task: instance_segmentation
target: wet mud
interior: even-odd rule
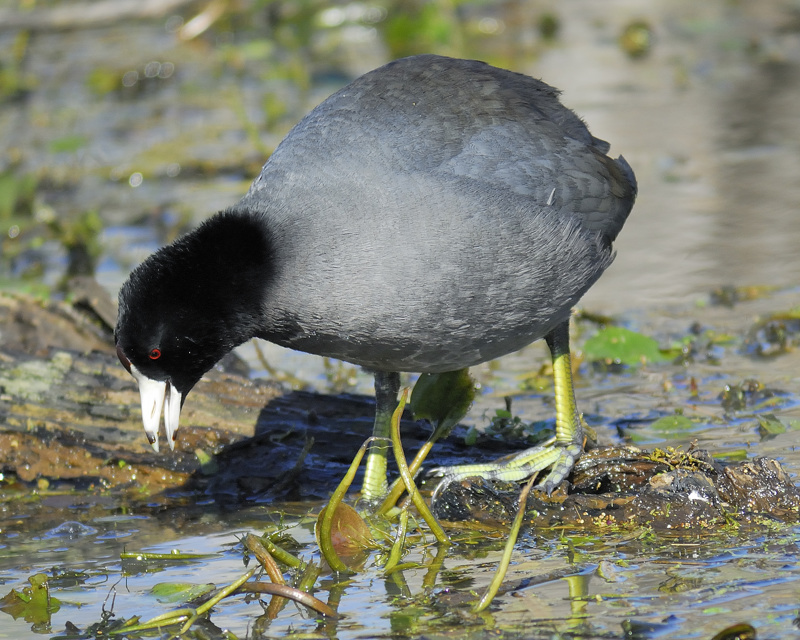
[[[153,452],[141,430],[137,385],[113,356],[112,302],[84,281],[79,290],[94,293],[71,296],[72,302],[42,302],[21,294],[0,296],[3,330],[0,357],[0,466],[5,477],[28,486],[104,491],[128,500],[147,501],[158,495],[181,494],[183,501],[211,501],[224,506],[274,501],[325,500],[346,471],[356,450],[371,433],[374,402],[370,397],[348,394],[330,395],[294,390],[245,376],[243,364],[231,357],[198,383],[184,409],[175,451]],[[532,526],[566,526],[593,529],[646,526],[659,530],[708,530],[736,519],[771,519],[781,522],[797,522],[800,511],[800,493],[780,463],[768,457],[730,463],[715,459],[712,452],[692,448],[680,450],[611,445],[584,454],[566,484],[549,497],[534,490],[527,505]],[[514,518],[519,485],[495,485],[478,479],[449,486],[434,506],[437,516],[446,521],[468,520],[504,527]],[[468,442],[466,427],[458,427],[450,438],[435,445],[435,465],[457,464],[473,458],[491,459],[527,445],[521,437],[502,439],[488,429]],[[774,398],[775,393],[752,380],[726,386],[720,397],[721,408],[730,415]],[[403,444],[413,453],[432,431],[425,421],[414,421],[407,411],[402,424]],[[751,337],[784,318],[766,318],[749,331]],[[785,329],[781,334],[783,344],[791,344],[795,334]]]
[[[528,525],[543,528],[565,527],[595,531],[629,529],[647,527],[659,532],[708,531],[738,521],[748,522],[769,521],[792,523],[800,521],[800,491],[778,461],[762,457],[742,462],[726,463],[715,460],[706,450],[668,451],[611,446],[590,451],[581,457],[566,484],[550,495],[534,491],[527,501]],[[478,478],[452,484],[440,493],[433,512],[444,521],[471,520],[497,526],[508,526],[516,513],[519,486],[491,482]]]

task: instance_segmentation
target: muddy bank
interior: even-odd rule
[[[247,377],[246,368],[234,357],[228,358],[199,382],[185,405],[175,451],[153,452],[142,432],[137,385],[113,355],[113,303],[84,281],[68,301],[43,302],[24,295],[0,295],[0,319],[3,327],[0,348],[0,467],[6,477],[28,486],[106,492],[129,499],[149,500],[158,495],[182,495],[182,499],[209,500],[225,506],[277,500],[326,499],[346,471],[356,450],[371,433],[374,403],[371,397],[345,394],[328,395],[299,390]],[[570,478],[570,484],[549,497],[534,493],[527,506],[536,525],[599,528],[648,525],[660,530],[709,529],[734,519],[770,518],[783,522],[798,521],[800,496],[790,477],[774,459],[759,459],[725,463],[712,457],[713,451],[606,446],[584,455]],[[449,486],[435,506],[439,517],[446,521],[471,520],[504,527],[512,518],[518,487],[467,482]],[[433,450],[436,466],[497,457],[528,446],[524,433],[507,430],[503,438],[491,429],[470,436],[463,426]],[[718,402],[730,416],[755,404],[777,400],[775,392],[754,384],[726,387]],[[406,414],[401,431],[408,451],[414,452],[430,434],[430,426]],[[765,345],[764,326],[776,326],[759,319],[746,334],[742,349],[751,351],[753,342]],[[786,353],[794,348],[791,322],[778,332]]]
[[[263,380],[252,380],[242,373],[246,368],[234,357],[227,358],[199,382],[182,410],[181,427],[174,451],[153,452],[142,431],[137,384],[114,356],[112,331],[107,321],[112,317],[96,308],[108,308],[108,301],[75,297],[75,302],[43,302],[24,295],[0,294],[0,321],[4,327],[0,347],[0,467],[7,476],[28,484],[52,487],[67,485],[79,489],[110,490],[141,499],[169,490],[211,497],[225,505],[250,500],[325,498],[340,480],[361,443],[371,435],[375,406],[372,398],[346,394],[334,396],[294,390]],[[407,419],[402,427],[408,447],[415,449],[429,436],[430,427]],[[457,452],[443,445],[437,453],[444,464],[464,459],[463,443]],[[488,445],[488,452],[504,453],[500,442]]]
[[[261,408],[282,392],[274,385],[252,381],[241,375],[221,368],[210,373],[193,392],[193,403],[186,407],[184,425],[175,452],[155,454],[142,434],[138,387],[113,354],[113,332],[96,309],[110,305],[107,300],[88,306],[82,297],[73,302],[43,302],[24,295],[0,294],[0,444],[0,463],[4,473],[27,483],[72,483],[75,487],[128,490],[142,496],[183,484],[203,467],[201,462],[224,446],[251,435]]]
[[[740,522],[764,523],[775,522],[791,523],[800,521],[800,491],[778,461],[766,457],[738,463],[721,463],[704,450],[674,451],[648,451],[630,446],[626,447],[604,447],[584,454],[569,478],[569,486],[564,485],[550,496],[534,491],[527,501],[528,523],[532,527],[581,529],[608,532],[645,527],[664,533],[678,533],[688,530],[694,533],[710,532],[719,527]],[[495,526],[508,526],[516,513],[518,486],[475,479],[451,485],[441,492],[434,509],[437,516],[444,521],[476,521]]]

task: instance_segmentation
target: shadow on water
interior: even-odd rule
[[[619,241],[617,262],[582,302],[586,312],[612,313],[615,323],[653,337],[669,356],[663,362],[624,366],[592,357],[584,347],[604,323],[577,321],[578,403],[603,443],[685,452],[693,445],[729,462],[774,457],[792,477],[800,470],[797,323],[800,252],[799,114],[800,34],[791,3],[654,2],[639,6],[577,0],[569,3],[348,4],[249,3],[215,14],[221,4],[176,3],[163,16],[92,25],[54,26],[56,2],[26,21],[22,7],[2,8],[0,28],[0,283],[4,290],[51,291],[72,264],[96,268],[99,281],[113,294],[131,266],[180,231],[237,200],[281,137],[308,109],[353,77],[398,55],[428,51],[483,59],[539,77],[565,90],[564,100],[637,169],[641,197]],[[76,322],[72,311],[36,310],[3,296],[0,411],[3,461],[0,503],[0,595],[24,591],[30,577],[43,572],[61,608],[45,613],[0,607],[0,638],[99,637],[99,622],[161,613],[177,606],[150,591],[157,583],[228,584],[244,572],[241,534],[272,532],[303,559],[318,560],[313,520],[371,427],[370,381],[348,366],[265,347],[266,356],[282,386],[216,371],[188,399],[177,453],[152,454],[140,432],[135,385],[117,365],[105,336],[82,326],[80,341],[61,342]],[[383,574],[383,549],[369,553],[360,571],[346,580],[323,573],[315,584],[315,595],[336,605],[340,620],[318,620],[300,607],[285,606],[277,616],[239,596],[224,601],[186,637],[281,637],[298,633],[313,637],[708,638],[737,621],[754,625],[759,638],[785,638],[797,630],[798,528],[790,519],[743,511],[725,522],[676,530],[615,521],[609,503],[591,503],[585,525],[530,519],[500,594],[486,614],[471,614],[470,605],[492,578],[506,535],[506,524],[451,530],[457,544],[443,552],[421,537],[412,538],[400,571]],[[527,444],[530,433],[553,427],[545,348],[536,345],[473,371],[483,391],[463,425],[433,452],[436,463],[484,459]],[[652,37],[636,55],[627,55],[618,35],[632,23]],[[412,451],[428,436],[428,427],[409,418],[403,422],[404,443]],[[172,548],[204,557],[120,561],[122,551],[170,554]],[[250,344],[239,352],[254,371],[265,367]],[[208,19],[208,29],[187,38],[193,19]],[[516,423],[502,416],[509,395]]]

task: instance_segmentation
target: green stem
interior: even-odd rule
[[[162,614],[137,625],[124,627],[108,632],[113,635],[164,627],[186,622],[178,635],[184,634],[197,618],[205,613],[222,600],[233,593],[253,576],[258,567],[254,567],[230,584],[223,588],[212,597],[197,608],[183,608]]]
[[[408,397],[408,389],[404,389],[400,397],[399,403],[392,417],[391,426],[392,447],[400,474],[406,489],[414,505],[431,530],[439,543],[450,544],[450,540],[438,522],[432,514],[416,486],[407,464],[400,439],[400,419]]]
[[[397,478],[392,484],[386,497],[376,513],[378,515],[387,516],[394,507],[402,494],[405,490],[405,485],[401,478]],[[431,436],[418,451],[408,468],[412,477],[416,474],[438,438]]]
[[[399,563],[405,543],[408,523],[408,508],[401,509],[398,527],[397,535],[394,542],[388,559],[384,568],[385,573],[388,573]]]
[[[352,483],[362,459],[368,446],[375,438],[369,438],[359,449],[352,462],[347,472],[333,493],[329,502],[325,508],[319,523],[319,544],[322,555],[332,570],[338,572],[349,572],[348,568],[338,556],[334,548],[331,537],[332,526],[334,515]]]
[[[488,607],[498,592],[501,585],[505,577],[510,562],[514,547],[520,531],[525,512],[527,498],[536,476],[535,474],[528,481],[520,493],[518,501],[518,509],[507,540],[500,563],[491,582],[483,596],[473,609],[473,613],[479,613]]]
[[[267,534],[260,539],[265,548],[275,560],[284,564],[291,568],[299,568],[304,564],[301,560],[277,545],[272,541]]]

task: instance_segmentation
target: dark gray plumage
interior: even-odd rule
[[[571,308],[612,261],[611,245],[634,202],[633,175],[626,162],[605,157],[606,144],[593,138],[579,118],[559,104],[556,90],[531,78],[478,63],[425,55],[397,61],[370,73],[334,95],[300,122],[272,156],[237,209],[263,213],[274,236],[277,261],[282,267],[268,298],[267,326],[293,326],[292,335],[264,335],[268,339],[305,351],[341,358],[374,369],[409,371],[445,371],[465,367],[509,353],[542,336],[568,316]]]
[[[181,401],[201,375],[234,346],[255,335],[306,352],[343,359],[377,371],[441,372],[463,368],[512,352],[566,324],[571,308],[613,261],[612,243],[625,222],[636,196],[636,180],[626,160],[607,157],[608,144],[591,136],[583,121],[559,103],[557,91],[540,81],[478,62],[427,55],[398,60],[365,75],[327,99],[303,119],[277,148],[243,199],[228,211],[212,218],[191,235],[156,253],[135,270],[121,292],[117,340],[120,358],[139,375],[176,391]],[[151,440],[156,436],[161,406],[147,428]],[[171,438],[178,422],[166,428]]]

